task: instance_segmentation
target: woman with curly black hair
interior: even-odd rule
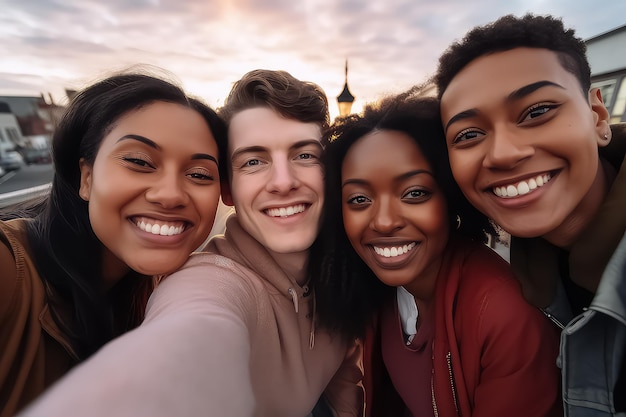
[[[346,337],[364,338],[364,361],[366,400],[366,414],[370,416],[555,416],[560,414],[558,369],[555,364],[558,347],[558,333],[541,313],[525,301],[507,263],[484,244],[488,234],[494,233],[491,223],[467,202],[454,181],[449,166],[437,99],[422,97],[420,87],[367,107],[362,115],[353,115],[338,121],[330,131],[324,157],[326,196],[321,233],[314,245],[310,273],[321,323]]]

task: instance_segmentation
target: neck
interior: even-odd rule
[[[123,277],[129,273],[130,269],[125,263],[121,261],[110,252],[105,249],[102,259],[102,275],[104,282],[102,287],[107,294]]]
[[[405,289],[413,295],[418,305],[426,306],[429,305],[435,296],[436,286],[437,280],[442,262],[442,256],[440,258],[430,264],[419,276],[414,278],[414,279],[410,284],[404,285]]]
[[[269,251],[270,255],[287,275],[292,278],[301,286],[305,284],[307,280],[306,267],[306,262],[307,264],[309,254],[308,251],[309,250],[297,253],[291,253],[283,254]]]
[[[576,208],[563,222],[559,227],[543,236],[545,240],[562,249],[569,250],[595,216],[605,199],[609,189],[615,177],[615,171],[600,159],[595,179],[586,195]]]

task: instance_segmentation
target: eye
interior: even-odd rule
[[[122,157],[122,160],[131,164],[138,167],[145,168],[150,168],[154,169],[155,167],[149,162],[141,157]]]
[[[559,106],[555,104],[543,103],[537,103],[529,108],[524,114],[521,120],[521,122],[527,121],[538,118],[544,115]]]
[[[309,151],[303,151],[301,152],[296,154],[294,160],[297,161],[309,164],[315,164],[319,162],[320,155],[317,153]]]
[[[358,195],[350,197],[349,197],[346,202],[348,205],[357,206],[361,206],[369,204],[371,201],[370,199],[362,195]]]
[[[261,164],[261,161],[257,159],[251,159],[245,162],[244,161],[243,167],[248,167],[257,166]]]
[[[405,193],[402,197],[403,200],[409,200],[406,202],[413,203],[418,203],[427,200],[432,194],[432,192],[422,189],[411,189]]]
[[[484,136],[484,133],[475,129],[471,128],[472,129],[465,129],[463,130],[455,136],[452,142],[454,144],[470,142],[476,141]]]
[[[189,177],[195,180],[204,181],[213,181],[215,178],[210,171],[209,171],[205,169],[199,168],[191,171],[187,174]]]

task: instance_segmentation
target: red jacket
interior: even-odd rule
[[[517,282],[512,276],[508,264],[486,246],[457,238],[451,240],[438,277],[435,305],[435,333],[433,345],[433,361],[432,400],[435,416],[444,417],[460,416],[467,417],[525,417],[562,416],[560,397],[560,373],[556,364],[559,342],[559,332],[539,310],[531,306],[524,300]],[[364,381],[366,393],[366,417],[402,416],[404,405],[393,387],[382,361],[381,351],[380,328],[376,319],[366,337],[364,345]]]

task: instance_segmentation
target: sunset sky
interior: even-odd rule
[[[398,92],[424,80],[435,71],[438,55],[452,42],[474,26],[486,23],[508,13],[519,15],[529,12],[559,16],[584,39],[609,31],[626,23],[626,0],[371,0],[267,0],[263,1],[225,0],[0,0],[0,95],[52,95],[57,102],[65,102],[64,88],[77,89],[114,71],[138,64],[156,66],[172,74],[191,94],[199,96],[214,107],[220,105],[233,83],[247,71],[258,68],[283,69],[302,79],[313,81],[321,85],[329,96],[332,118],[337,114],[336,97],[344,86],[344,60],[349,59],[349,86],[356,99],[353,112],[386,93]]]

